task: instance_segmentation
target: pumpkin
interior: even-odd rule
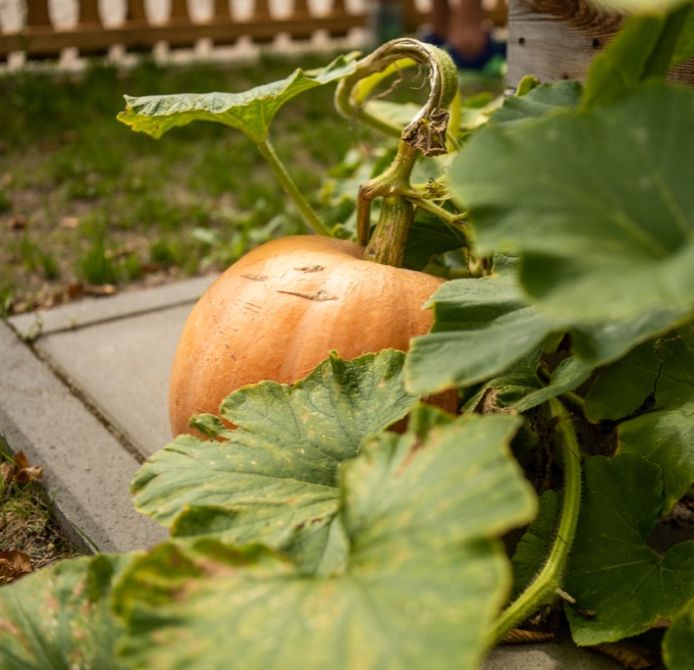
[[[422,306],[444,280],[424,273],[363,260],[364,248],[351,242],[320,236],[305,235],[281,238],[262,245],[248,253],[224,272],[201,297],[188,318],[178,345],[170,381],[169,406],[171,429],[174,436],[191,430],[187,424],[193,415],[203,412],[217,412],[222,401],[229,393],[243,386],[265,380],[292,383],[304,377],[333,350],[346,360],[387,348],[407,350],[410,338],[429,331],[433,315]],[[449,394],[437,404],[454,412],[457,395]]]

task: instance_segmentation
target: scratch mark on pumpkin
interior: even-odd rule
[[[324,266],[318,265],[311,266],[306,266],[294,268],[297,272],[298,271],[306,273],[311,273],[323,271],[325,269]]]
[[[276,290],[279,293],[296,296],[304,299],[316,301],[325,301],[338,300],[338,297],[331,294],[321,289],[315,292],[304,292],[280,290]]]
[[[268,276],[266,275],[250,274],[242,274],[241,276],[252,281],[262,282],[267,280]]]

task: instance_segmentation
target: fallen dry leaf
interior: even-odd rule
[[[24,575],[34,571],[28,554],[18,550],[10,550],[8,551],[0,551],[0,584],[6,584],[15,580]]]
[[[110,284],[97,285],[93,284],[84,284],[84,293],[88,295],[97,296],[108,296],[113,295],[117,292],[117,288],[114,285]]]
[[[42,474],[42,468],[39,466],[32,466],[26,456],[23,452],[18,452],[14,458],[13,470],[10,478],[17,483],[22,484],[39,479]]]
[[[16,231],[20,231],[25,229],[27,224],[27,220],[25,216],[18,214],[10,217],[9,222],[9,226],[10,230]]]

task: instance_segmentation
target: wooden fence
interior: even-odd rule
[[[119,26],[104,25],[99,9],[99,0],[79,0],[78,20],[75,26],[67,28],[54,26],[51,20],[48,0],[26,0],[26,23],[18,32],[0,32],[0,58],[6,58],[11,52],[24,52],[29,59],[53,58],[59,56],[63,49],[74,47],[83,55],[104,54],[114,45],[121,45],[132,51],[150,50],[155,43],[164,42],[173,48],[192,47],[200,38],[209,38],[215,45],[234,44],[241,36],[247,36],[257,42],[271,41],[279,34],[286,34],[297,40],[310,39],[317,30],[333,36],[347,35],[352,29],[367,27],[369,19],[366,10],[350,11],[345,0],[333,0],[329,12],[319,13],[312,9],[310,0],[293,0],[290,12],[278,18],[272,15],[270,0],[252,0],[252,11],[246,18],[238,19],[228,0],[213,0],[212,16],[207,21],[195,21],[191,16],[187,0],[171,0],[169,18],[163,23],[152,23],[148,18],[144,0],[127,0],[125,19]],[[412,31],[427,20],[428,14],[417,7],[415,0],[401,0],[400,4],[405,30]],[[506,0],[495,0],[488,12],[489,18],[498,24],[505,22]]]

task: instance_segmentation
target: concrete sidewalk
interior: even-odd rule
[[[43,467],[45,483],[59,513],[73,530],[73,538],[84,546],[105,551],[123,551],[150,545],[166,536],[156,523],[134,512],[128,487],[138,465],[170,440],[167,413],[167,378],[176,343],[188,311],[215,276],[207,276],[151,289],[125,292],[107,299],[87,299],[47,311],[20,315],[0,324],[0,433],[14,451],[24,451],[31,461]]]
[[[150,546],[165,538],[166,534],[158,525],[133,511],[128,486],[139,463],[170,441],[167,414],[167,380],[176,343],[186,317],[198,297],[215,277],[209,276],[151,289],[125,292],[111,298],[87,299],[48,311],[17,316],[0,325],[0,434],[14,451],[23,450],[32,462],[44,468],[44,481],[59,513],[82,546],[91,550],[124,551]],[[593,652],[575,649],[572,644],[552,644],[503,647],[494,651],[483,670],[615,670],[621,666]]]

